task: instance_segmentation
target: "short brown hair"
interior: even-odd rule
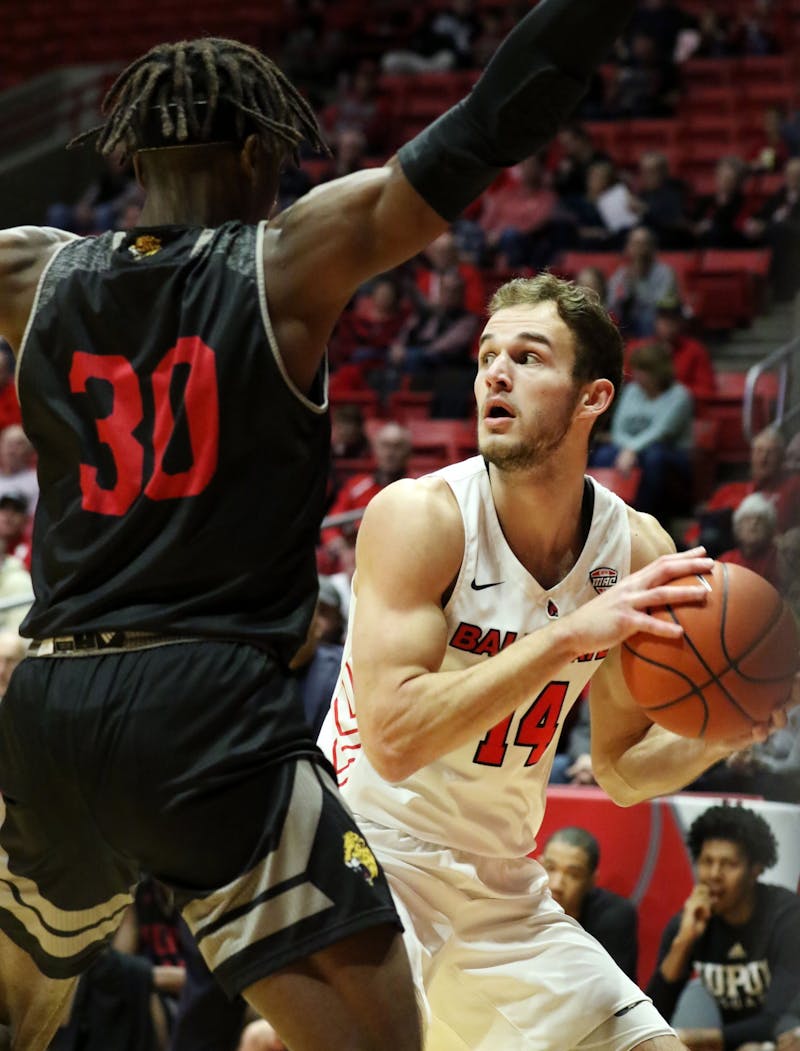
[[[660,342],[656,341],[643,344],[632,351],[629,360],[629,368],[641,370],[653,376],[660,391],[665,391],[673,384],[675,377],[674,366],[672,356],[667,346]]]

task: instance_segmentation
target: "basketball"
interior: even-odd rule
[[[699,579],[710,590],[705,605],[682,604],[653,611],[656,617],[675,620],[685,631],[678,639],[659,638],[645,633],[636,634],[623,643],[621,657],[624,677],[632,696],[652,721],[684,737],[720,740],[746,732],[754,723],[766,721],[773,709],[786,702],[799,664],[800,634],[789,608],[775,588],[758,574],[735,564],[715,562],[711,574],[674,580],[675,585],[693,584]]]

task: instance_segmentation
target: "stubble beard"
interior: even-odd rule
[[[547,426],[534,435],[524,437],[512,443],[505,441],[503,435],[479,435],[479,452],[489,463],[501,470],[509,472],[520,472],[543,466],[562,444],[571,427],[573,411],[577,402],[577,391],[575,398],[565,409],[558,419],[550,421]]]

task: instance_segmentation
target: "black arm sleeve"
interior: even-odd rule
[[[399,150],[398,157],[404,173],[419,194],[445,219],[451,220],[491,183],[501,168],[520,162],[549,141],[582,96],[591,76],[626,23],[635,6],[635,0],[543,0],[509,33],[469,95]]]

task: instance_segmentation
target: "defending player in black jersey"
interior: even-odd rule
[[[325,343],[342,308],[362,281],[409,258],[434,238],[505,167],[535,152],[567,116],[634,5],[633,0],[543,0],[510,34],[470,95],[384,165],[319,187],[269,223],[281,166],[303,138],[322,146],[312,111],[272,63],[253,49],[220,38],[160,45],[125,69],[105,100],[97,148],[131,155],[147,197],[138,229],[87,240],[51,229],[21,228],[0,233],[0,330],[16,350],[24,425],[38,452],[41,493],[34,538],[35,603],[23,629],[35,639],[0,708],[0,781],[5,805],[0,837],[0,928],[0,998],[19,1050],[45,1048],[76,976],[114,931],[143,869],[171,888],[209,965],[229,993],[244,993],[294,1050],[413,1051],[421,1041],[407,965],[383,874],[340,800],[308,734],[287,664],[304,637],[315,599],[314,544],[323,506],[328,438]]]

